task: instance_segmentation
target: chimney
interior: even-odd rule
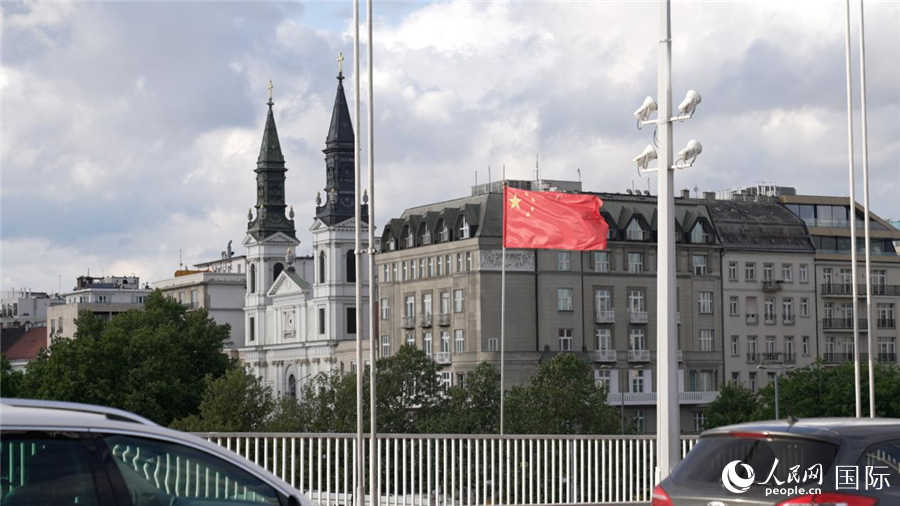
[[[689,199],[690,197],[690,190],[688,189],[682,189],[681,192],[681,198],[684,199]]]
[[[703,192],[703,198],[706,200],[715,200],[715,192]]]
[[[651,195],[650,191],[646,190],[645,189],[644,194],[645,196],[649,196]]]
[[[627,190],[626,188],[626,192],[628,195],[632,195],[632,191],[629,187]]]

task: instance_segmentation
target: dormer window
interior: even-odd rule
[[[470,230],[468,222],[465,216],[460,218],[459,225],[459,235],[458,233],[460,239],[465,239],[470,237]]]
[[[396,240],[393,238],[391,238],[388,242],[388,249],[389,251],[393,251],[396,250]]]
[[[415,238],[412,230],[408,225],[404,231],[405,231],[406,243],[405,248],[411,248],[415,246]]]
[[[693,228],[691,232],[691,243],[700,244],[705,244],[710,242],[711,237],[709,233],[705,230],[702,224],[698,222]]]
[[[641,241],[645,240],[644,232],[643,228],[639,224],[637,219],[630,220],[630,222],[626,230],[626,239],[636,241]]]
[[[438,227],[440,239],[441,242],[448,242],[450,239],[450,234],[449,229],[444,221],[440,221]]]
[[[431,235],[430,231],[426,225],[421,226],[421,232],[420,236],[422,245],[426,245],[431,244]]]

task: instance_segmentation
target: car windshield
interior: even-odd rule
[[[813,487],[822,487],[822,480],[832,465],[838,446],[826,442],[799,438],[783,437],[762,438],[753,436],[747,437],[736,437],[732,435],[703,437],[667,479],[678,488],[684,487],[693,490],[713,488],[737,495],[762,496],[767,488],[796,486]]]

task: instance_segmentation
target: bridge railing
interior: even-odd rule
[[[514,435],[502,437],[494,435],[384,434],[377,437],[375,450],[379,461],[378,492],[381,506],[463,506],[513,504],[572,504],[649,502],[655,485],[654,470],[656,462],[655,435],[603,436]],[[302,492],[319,506],[352,506],[356,480],[356,442],[354,434],[242,433],[203,433],[198,435],[224,447],[265,468]],[[368,467],[371,442],[366,436],[364,452],[366,503],[371,501],[372,488]],[[697,436],[682,436],[682,457],[694,446]]]

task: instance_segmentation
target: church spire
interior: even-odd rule
[[[354,217],[355,213],[354,208],[354,147],[355,137],[343,85],[344,76],[342,70],[343,55],[339,53],[338,58],[337,88],[330,125],[326,139],[324,152],[326,156],[326,174],[325,203],[316,207],[316,217],[328,225],[333,225]],[[367,214],[364,207],[363,218]]]
[[[284,158],[281,149],[273,113],[272,82],[268,82],[268,112],[256,168],[257,191],[256,218],[248,221],[248,233],[258,240],[262,240],[273,233],[282,232],[291,237],[296,237],[293,219],[289,219],[285,214],[285,174],[286,170]]]

